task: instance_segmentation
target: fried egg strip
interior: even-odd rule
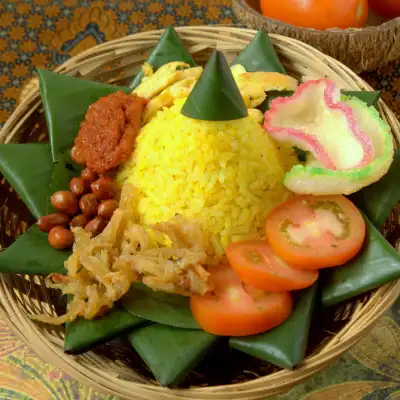
[[[168,87],[178,81],[191,77],[197,78],[201,75],[203,68],[201,67],[196,67],[190,68],[189,64],[181,62],[172,62],[162,66],[156,71],[153,74],[149,75],[150,71],[146,68],[145,74],[148,74],[142,80],[140,84],[133,92],[139,96],[147,99],[151,99],[160,93]]]
[[[151,117],[155,115],[157,111],[165,107],[171,106],[176,98],[181,98],[188,97],[191,91],[197,80],[194,76],[191,76],[175,83],[162,91],[159,95],[153,98],[147,105],[144,111],[143,118],[143,123],[148,122]]]
[[[245,101],[246,106],[250,108],[254,108],[260,105],[265,100],[267,91],[274,90],[296,90],[298,84],[297,80],[290,76],[274,72],[245,72],[234,75],[234,78]]]

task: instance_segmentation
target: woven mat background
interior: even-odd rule
[[[99,43],[140,31],[162,28],[168,25],[232,24],[237,22],[232,13],[230,0],[139,0],[133,1],[119,0],[16,0],[12,1],[0,0],[0,124],[4,124],[20,99],[29,88],[37,66],[50,69],[76,54]],[[382,318],[369,335],[328,369],[278,399],[293,400],[400,400],[400,300],[396,306]],[[15,400],[68,400],[77,399],[100,400],[119,400],[114,397],[98,393],[74,380],[53,366],[44,362],[37,355],[14,336],[0,317],[0,399]],[[362,75],[374,88],[383,90],[384,99],[400,117],[400,60],[374,71]]]

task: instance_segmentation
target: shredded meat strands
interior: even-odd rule
[[[208,282],[209,274],[204,266],[218,263],[213,254],[212,246],[207,237],[197,224],[189,222],[178,216],[168,222],[159,224],[148,229],[139,224],[136,212],[136,189],[131,185],[125,184],[122,190],[120,204],[104,231],[94,238],[81,228],[72,228],[75,238],[73,253],[65,263],[68,275],[53,274],[48,277],[46,286],[62,290],[62,294],[73,295],[72,300],[68,303],[66,314],[58,317],[53,317],[46,315],[33,315],[32,319],[46,323],[57,325],[73,321],[80,316],[90,320],[101,315],[125,294],[133,282],[142,282],[155,290],[185,295],[198,294],[202,295],[209,289]]]

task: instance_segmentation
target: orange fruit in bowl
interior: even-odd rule
[[[264,16],[296,26],[323,30],[331,28],[359,28],[365,26],[368,16],[368,0],[261,0],[259,5]]]

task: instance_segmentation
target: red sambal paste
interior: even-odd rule
[[[117,92],[101,98],[90,106],[84,120],[81,124],[78,135],[75,140],[75,149],[77,158],[91,170],[100,174],[104,173],[114,168],[127,161],[133,150],[136,137],[140,128],[143,112],[148,101],[134,94],[128,95],[121,91]]]

